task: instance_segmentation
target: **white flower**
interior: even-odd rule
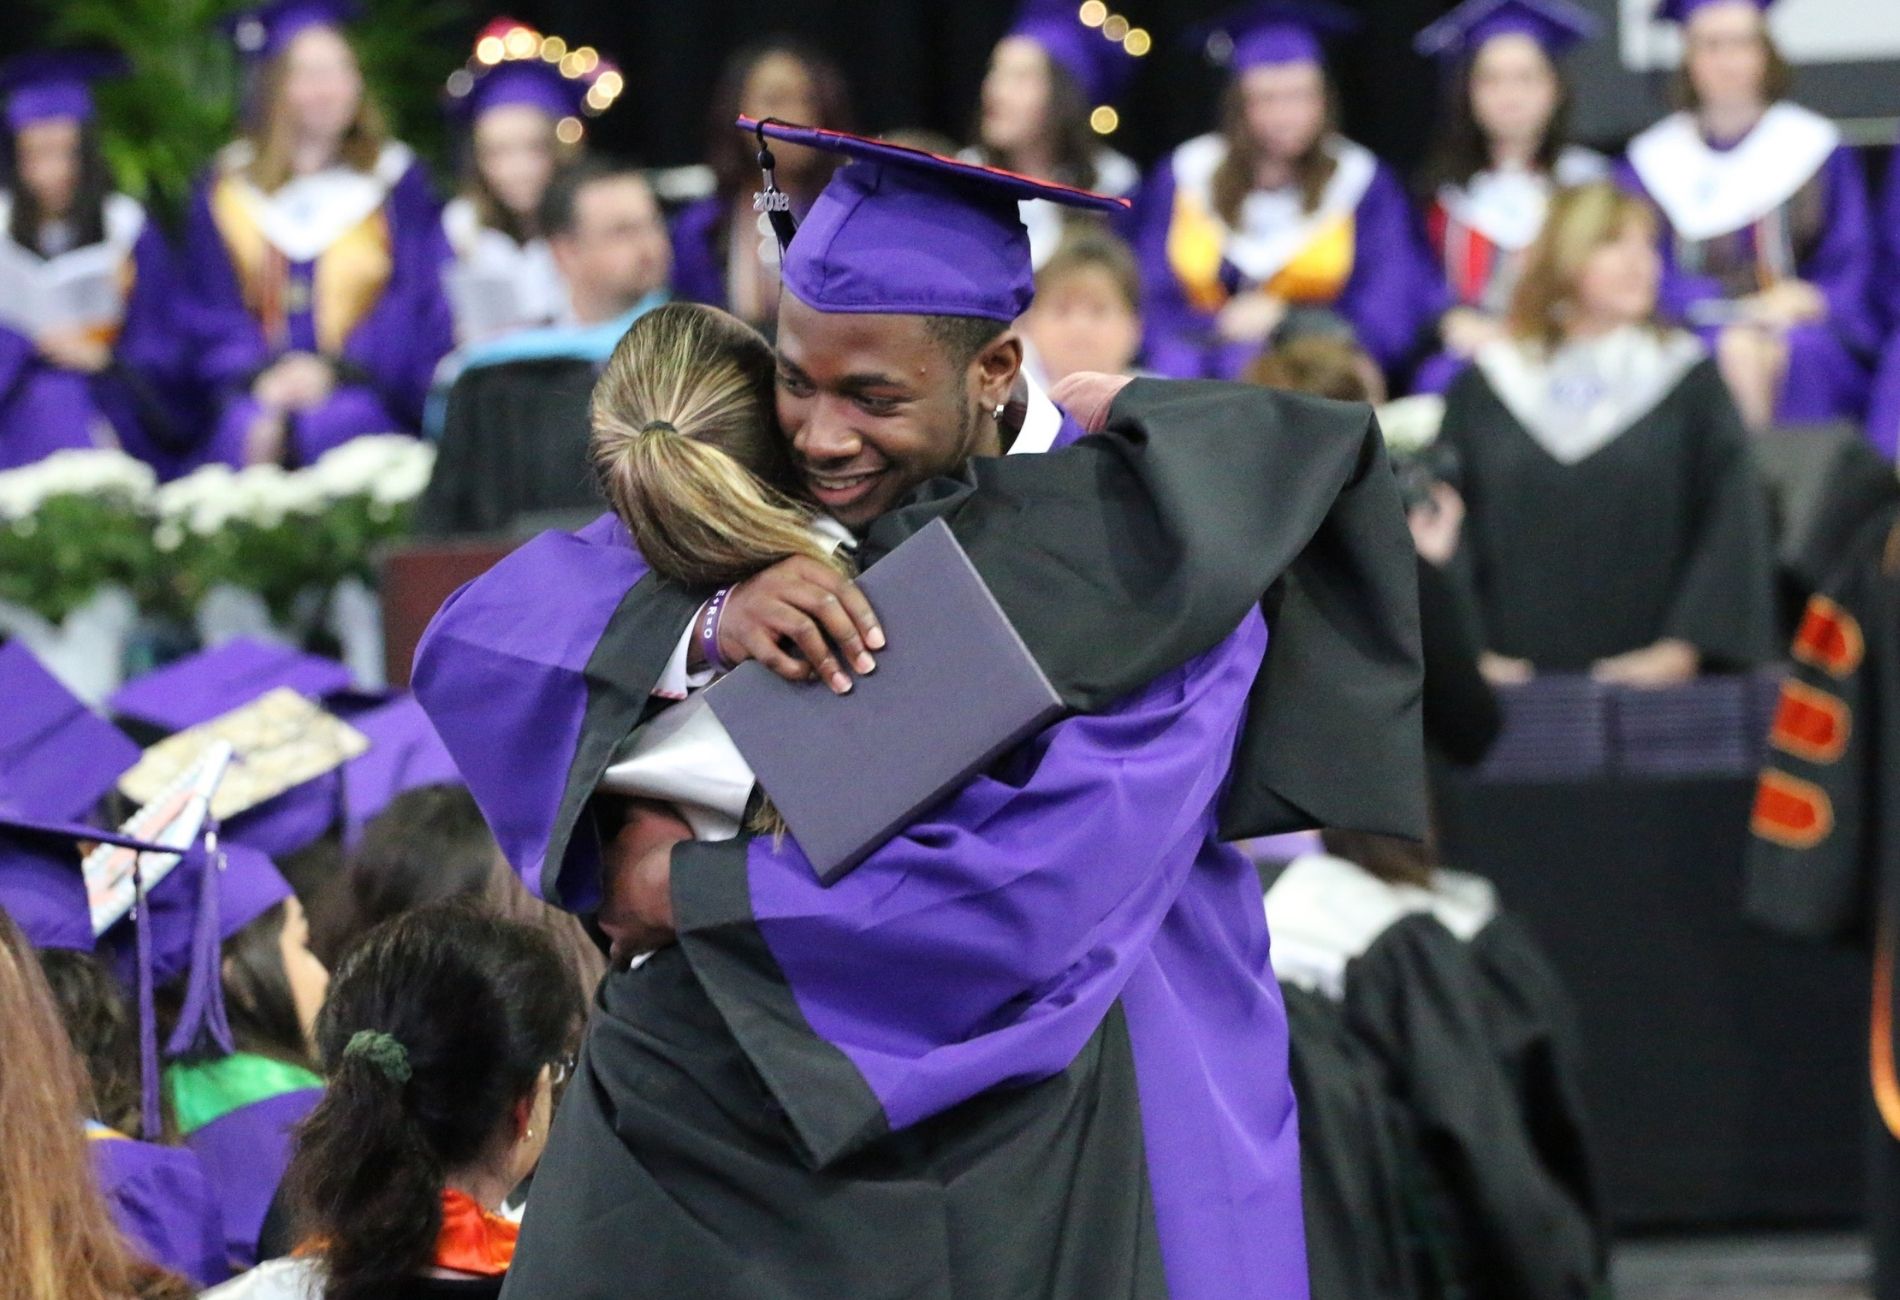
[[[305,472],[333,499],[370,495],[386,474],[399,471],[420,453],[432,459],[434,449],[408,435],[387,434],[356,437],[327,452]]]
[[[1438,437],[1445,413],[1445,399],[1440,396],[1425,394],[1395,400],[1379,407],[1377,413],[1387,450],[1394,455],[1415,452],[1433,444]]]
[[[160,487],[156,494],[156,508],[161,519],[184,520],[204,510],[213,509],[213,504],[227,497],[236,474],[224,464],[210,464]]]
[[[427,487],[432,475],[436,449],[431,445],[412,442],[411,451],[400,459],[391,462],[370,488],[370,497],[376,502],[387,505],[405,504],[420,497]]]
[[[0,474],[0,518],[22,518],[35,512],[50,498],[67,495],[112,497],[136,508],[146,505],[155,493],[156,478],[151,468],[117,450],[69,449],[53,453],[39,462]]]

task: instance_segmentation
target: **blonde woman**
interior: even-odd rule
[[[334,445],[360,434],[417,429],[432,369],[452,344],[452,324],[439,273],[446,254],[438,212],[425,172],[409,148],[389,138],[342,25],[352,10],[343,0],[282,0],[233,19],[237,44],[255,68],[252,130],[222,153],[192,205],[185,242],[199,379],[214,403],[215,421],[201,460],[307,463]]]
[[[1772,653],[1769,554],[1764,509],[1740,419],[1712,359],[1695,337],[1657,324],[1659,265],[1654,215],[1643,201],[1602,182],[1559,194],[1543,232],[1531,249],[1507,319],[1507,338],[1487,346],[1449,392],[1443,435],[1459,454],[1468,509],[1461,556],[1474,582],[1493,681],[1521,681],[1536,672],[1585,672],[1609,682],[1660,686],[1689,679],[1706,668],[1738,668]]]

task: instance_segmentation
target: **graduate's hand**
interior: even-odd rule
[[[1442,568],[1451,561],[1458,549],[1466,508],[1461,496],[1451,485],[1441,481],[1432,485],[1430,499],[1409,511],[1407,518],[1418,555],[1436,568]]]
[[[293,412],[306,410],[326,400],[334,389],[336,380],[334,369],[325,359],[310,353],[292,352],[281,358],[261,374],[253,385],[253,396],[268,409]]]
[[[1696,679],[1701,667],[1700,654],[1693,645],[1680,639],[1666,638],[1651,645],[1598,661],[1591,668],[1591,678],[1600,682],[1646,688],[1654,688],[1682,684]]]
[[[1441,320],[1440,331],[1443,344],[1454,355],[1463,358],[1473,357],[1481,348],[1505,336],[1501,323],[1492,316],[1469,307],[1457,307],[1447,312]]]
[[[35,345],[41,356],[52,364],[70,370],[91,374],[104,370],[111,360],[111,349],[87,331],[77,327],[64,327],[45,331],[35,338]]]
[[[1094,372],[1077,372],[1060,379],[1050,390],[1050,399],[1077,421],[1087,433],[1101,433],[1105,427],[1113,401],[1132,378],[1126,375]]]
[[[671,852],[674,844],[694,838],[690,828],[668,804],[637,798],[628,802],[626,820],[604,852],[603,899],[596,921],[611,941],[610,957],[617,966],[639,954],[662,946],[675,938],[670,893]]]
[[[1481,653],[1478,666],[1481,675],[1490,685],[1497,686],[1520,685],[1529,682],[1535,675],[1534,667],[1530,660],[1505,656],[1488,650]]]
[[[1747,313],[1751,319],[1770,325],[1784,328],[1825,319],[1827,314],[1826,300],[1816,286],[1805,281],[1792,279],[1779,282],[1748,299]]]
[[[876,670],[871,651],[884,649],[886,640],[871,606],[856,585],[827,565],[809,557],[793,557],[779,562],[732,589],[719,619],[719,650],[728,665],[753,658],[788,681],[822,680],[838,695],[853,689],[845,663],[863,675]]]
[[[1216,331],[1223,340],[1236,343],[1262,344],[1285,318],[1288,306],[1284,301],[1262,290],[1254,290],[1236,296],[1222,308],[1216,320]]]

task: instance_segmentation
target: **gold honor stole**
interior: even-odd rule
[[[1240,236],[1213,210],[1212,176],[1226,147],[1218,137],[1202,137],[1179,148],[1174,160],[1177,185],[1166,250],[1170,267],[1192,305],[1205,313],[1218,310],[1231,296],[1221,277],[1221,268],[1230,259],[1245,277],[1273,296],[1289,303],[1323,305],[1336,301],[1350,279],[1356,264],[1356,210],[1374,175],[1370,154],[1344,140],[1328,144],[1336,162],[1335,172],[1314,212],[1248,212],[1260,197],[1285,207],[1285,196],[1251,196],[1243,209],[1242,224],[1253,228]]]
[[[216,183],[211,198],[212,213],[238,277],[245,305],[258,319],[273,350],[287,346],[289,314],[308,307],[313,311],[318,350],[325,355],[338,355],[350,335],[379,301],[393,273],[392,241],[386,206],[380,206],[344,231],[313,259],[309,303],[293,300],[289,257],[267,239],[258,213],[256,191],[239,175],[226,175]]]

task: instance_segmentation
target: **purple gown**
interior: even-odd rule
[[[0,326],[0,470],[30,464],[57,450],[116,444],[167,476],[178,470],[178,440],[190,423],[183,397],[187,389],[187,351],[171,306],[179,293],[177,269],[162,234],[148,221],[132,245],[133,280],[109,366],[93,376],[52,365],[40,358],[30,338]]]
[[[294,1129],[323,1096],[320,1088],[290,1090],[234,1109],[188,1134],[184,1143],[199,1158],[217,1196],[224,1232],[224,1250],[233,1267],[240,1270],[256,1263],[257,1245],[264,1220],[291,1159]]]
[[[90,1148],[96,1173],[118,1228],[136,1245],[147,1260],[180,1275],[201,1288],[215,1285],[229,1277],[226,1242],[218,1201],[197,1155],[192,1150],[138,1141],[95,1125],[89,1126]]]
[[[1850,148],[1840,147],[1829,156],[1814,177],[1770,217],[1785,232],[1792,247],[1794,275],[1814,285],[1825,296],[1829,315],[1824,321],[1797,326],[1787,334],[1790,351],[1787,376],[1775,416],[1779,422],[1799,423],[1861,417],[1868,398],[1868,359],[1878,346],[1879,330],[1871,296],[1875,252],[1870,203],[1860,163]],[[1699,322],[1698,313],[1761,288],[1755,270],[1766,220],[1696,244],[1676,237],[1664,216],[1664,270],[1659,306],[1666,317],[1693,327],[1713,347],[1721,326]],[[1635,169],[1626,160],[1619,164],[1617,176],[1626,187],[1649,197]]]
[[[1362,346],[1390,376],[1402,373],[1449,302],[1425,250],[1414,211],[1398,179],[1381,163],[1355,211],[1352,272],[1337,297],[1327,305],[1351,324]],[[1154,373],[1177,378],[1237,378],[1261,349],[1261,345],[1223,343],[1213,335],[1215,314],[1193,305],[1171,267],[1168,250],[1177,192],[1173,158],[1159,163],[1140,192],[1135,248],[1144,280],[1145,363]],[[1222,274],[1230,292],[1241,286],[1239,274],[1229,265]]]
[[[1873,306],[1880,314],[1879,322],[1886,332],[1886,342],[1878,365],[1867,418],[1867,436],[1881,452],[1892,459],[1900,448],[1900,166],[1890,166],[1879,219],[1879,252]]]
[[[674,260],[672,282],[675,298],[726,309],[728,299],[725,215],[731,205],[723,195],[712,194],[686,205],[673,218],[671,233]]]
[[[338,369],[338,386],[324,402],[291,418],[289,455],[293,464],[307,464],[332,447],[362,434],[417,430],[435,365],[454,347],[453,321],[439,270],[451,256],[441,228],[440,210],[422,164],[411,162],[390,187],[379,212],[386,222],[387,280],[336,350],[325,349],[319,336],[321,265],[328,252],[294,262],[274,247],[265,248],[260,293],[282,300],[281,322],[270,333],[249,301],[212,201],[218,175],[199,185],[188,214],[185,248],[199,383],[211,394],[215,413],[208,439],[197,451],[198,462],[243,463],[245,432],[261,409],[248,392],[252,379],[287,351],[325,352]]]

